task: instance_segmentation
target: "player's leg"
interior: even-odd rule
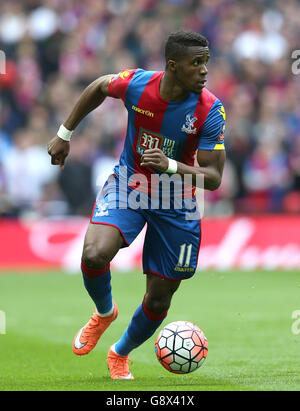
[[[180,284],[180,280],[175,281],[159,277],[153,274],[147,274],[147,285],[146,292],[142,304],[137,308],[127,329],[119,341],[115,344],[114,348],[117,353],[124,356],[129,354],[132,350],[140,345],[149,338],[150,338],[162,322],[166,316],[171,303],[171,300],[174,293],[178,288]]]
[[[144,297],[144,305],[149,313],[153,313],[157,315],[167,315],[168,309],[170,308],[171,302],[173,295],[179,287],[181,280],[175,280],[161,277],[151,273],[147,273],[146,293]]]
[[[113,302],[111,292],[111,284],[110,263],[113,258],[121,247],[129,245],[136,237],[142,229],[146,222],[144,216],[136,210],[126,209],[116,207],[116,199],[118,192],[117,188],[118,182],[111,176],[105,184],[103,189],[99,194],[96,201],[91,218],[91,223],[86,234],[84,243],[81,266],[82,270],[84,284],[88,292],[96,306],[96,310],[90,321],[80,330],[75,337],[73,344],[73,351],[79,355],[87,354],[96,344],[103,333],[111,323],[117,317],[118,311],[115,303]]]
[[[83,250],[81,267],[84,285],[87,291],[95,304],[96,308],[95,312],[87,324],[79,330],[74,339],[73,344],[73,352],[78,355],[83,355],[88,353],[94,348],[102,334],[117,317],[118,311],[116,304],[112,301],[111,285],[110,262],[118,251],[124,244],[124,240],[117,228],[109,225],[95,224],[90,224],[86,233]]]
[[[90,224],[86,234],[83,248],[81,268],[85,287],[95,304],[97,310],[100,315],[104,316],[112,314],[113,306],[111,291],[111,285],[110,262],[119,250],[124,244],[124,240],[119,231],[116,227],[110,225],[96,224]]]
[[[140,345],[150,337],[160,325],[166,316],[174,293],[178,289],[181,279],[192,277],[196,269],[201,237],[199,221],[187,221],[184,216],[158,215],[152,215],[148,220],[148,226],[144,244],[143,257],[143,264],[144,272],[147,276],[147,290],[143,302],[135,312],[129,325],[119,341],[113,346],[108,355],[108,363],[112,378],[119,378],[118,374],[123,373],[124,378],[132,378],[128,365],[128,358],[129,352]],[[121,367],[115,372],[117,368],[109,365],[117,360]]]
[[[137,309],[134,314],[129,325],[118,342],[111,347],[107,360],[112,379],[134,379],[129,370],[128,363],[129,353],[150,338],[161,324],[165,318],[169,309],[173,295],[180,285],[180,280],[171,280],[148,273],[147,279],[146,293],[142,303]]]

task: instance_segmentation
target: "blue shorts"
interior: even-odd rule
[[[109,178],[96,200],[91,217],[90,222],[96,224],[106,224],[116,227],[120,232],[124,240],[124,247],[129,246],[147,223],[147,228],[144,242],[143,253],[143,271],[145,274],[150,273],[166,278],[174,280],[186,279],[192,277],[196,271],[201,240],[201,223],[200,219],[188,220],[184,212],[176,210],[148,209],[137,208],[139,209],[116,207],[115,200],[115,192],[109,188],[110,180]]]

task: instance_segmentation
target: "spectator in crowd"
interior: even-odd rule
[[[85,215],[89,212],[100,184],[116,162],[121,152],[126,128],[126,118],[120,102],[110,99],[83,122],[72,141],[70,157],[64,170],[57,173],[50,166],[46,151],[46,143],[55,133],[84,87],[103,73],[116,73],[125,68],[164,69],[163,40],[171,31],[182,29],[200,32],[209,39],[214,61],[209,71],[207,87],[223,101],[227,112],[227,123],[225,137],[228,157],[222,186],[214,193],[206,193],[206,213],[223,214],[250,212],[300,212],[300,173],[299,168],[300,146],[300,76],[292,73],[292,51],[299,48],[300,30],[300,3],[296,0],[250,0],[113,0],[40,0],[2,0],[0,6],[0,48],[6,54],[6,74],[0,76],[0,215],[49,215],[72,214]],[[85,192],[79,192],[79,187],[85,188]]]

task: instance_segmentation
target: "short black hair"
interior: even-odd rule
[[[193,46],[208,47],[209,43],[206,37],[200,34],[195,32],[185,31],[178,31],[170,34],[167,39],[165,46],[165,58],[167,63],[169,59],[175,60],[175,61],[183,56],[187,53],[187,48]]]

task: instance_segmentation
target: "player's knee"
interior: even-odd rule
[[[156,297],[150,295],[152,294],[146,294],[145,297],[145,303],[148,309],[153,312],[157,314],[162,314],[168,310],[170,306],[171,298],[169,298],[165,296],[161,297]]]
[[[82,256],[82,260],[85,265],[90,268],[100,269],[104,269],[110,262],[110,258],[105,254],[104,250],[100,249],[95,245],[86,245],[84,248]]]

